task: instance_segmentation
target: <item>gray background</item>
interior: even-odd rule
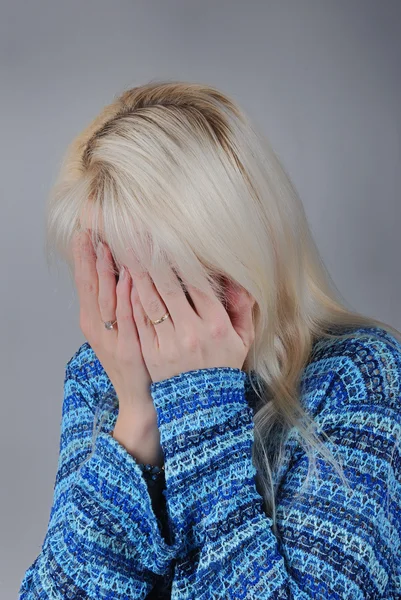
[[[39,552],[46,533],[57,463],[65,364],[84,340],[79,328],[77,299],[64,267],[49,273],[44,256],[44,210],[46,197],[67,144],[113,96],[128,87],[159,78],[190,80],[213,84],[234,97],[267,134],[298,189],[323,258],[340,291],[351,307],[401,328],[400,228],[401,222],[400,180],[401,152],[401,2],[381,0],[287,0],[265,1],[173,0],[120,1],[91,0],[45,1],[0,0],[1,111],[0,184],[3,216],[0,220],[2,333],[1,338],[2,414],[0,444],[0,598],[16,598],[21,578]]]

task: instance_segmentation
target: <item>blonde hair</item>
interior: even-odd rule
[[[340,334],[345,328],[382,327],[401,340],[401,333],[389,325],[355,312],[346,307],[323,264],[311,234],[302,204],[288,176],[265,137],[258,132],[237,104],[215,88],[197,83],[164,81],[150,83],[129,89],[104,108],[100,113],[69,146],[48,203],[48,257],[54,249],[65,258],[72,274],[71,242],[73,234],[81,229],[80,218],[90,201],[92,210],[91,236],[94,245],[102,236],[109,246],[118,272],[125,249],[132,248],[145,270],[168,263],[182,273],[182,280],[202,289],[205,277],[222,302],[226,302],[222,276],[235,281],[248,291],[256,300],[254,307],[255,339],[243,367],[244,371],[257,373],[258,381],[251,378],[251,384],[260,401],[254,420],[253,458],[266,512],[273,520],[273,528],[277,535],[274,475],[284,459],[284,446],[290,432],[297,431],[309,461],[306,486],[316,468],[316,452],[320,452],[333,466],[347,485],[341,464],[319,438],[314,421],[301,405],[299,390],[300,379],[310,357],[314,341],[320,338],[355,337],[354,333]],[[99,234],[99,219],[102,218],[103,236]]]

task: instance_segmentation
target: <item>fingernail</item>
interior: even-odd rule
[[[100,241],[99,240],[97,247],[97,256],[101,259],[103,258],[104,254],[104,250],[103,243]]]
[[[120,280],[123,280],[125,278],[126,270],[124,266],[125,265],[123,265],[120,270],[120,274],[119,276]]]

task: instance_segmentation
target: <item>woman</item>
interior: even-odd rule
[[[40,554],[24,575],[19,598],[119,599],[310,598],[395,599],[401,595],[401,488],[400,437],[401,333],[390,326],[347,309],[322,264],[297,193],[267,141],[257,132],[237,104],[216,89],[200,84],[177,82],[154,82],[126,91],[105,109],[71,144],[49,202],[48,238],[73,271],[80,301],[80,325],[86,340],[66,366],[59,462],[48,529]]]

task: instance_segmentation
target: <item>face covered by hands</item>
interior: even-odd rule
[[[253,310],[254,300],[244,289],[230,281],[226,281],[226,291],[230,304],[227,310],[216,296],[210,286],[206,293],[188,285],[185,292],[179,278],[171,268],[149,272],[142,271],[139,263],[132,252],[128,254],[124,271],[120,275],[120,280],[127,276],[127,270],[132,281],[131,302],[143,357],[153,383],[187,371],[217,367],[229,367],[241,369],[254,339]],[[168,313],[169,317],[156,324],[151,323],[164,317]]]

